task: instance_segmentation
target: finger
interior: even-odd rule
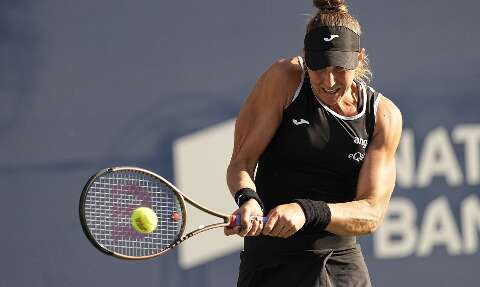
[[[255,235],[257,232],[260,226],[259,222],[256,220],[252,220],[252,226],[250,230],[247,234],[247,236],[255,236]]]
[[[239,230],[238,235],[242,237],[243,237],[247,234],[249,230],[247,228],[249,227],[241,225],[239,228]]]
[[[228,236],[231,235],[231,231],[230,228],[225,227],[224,230],[224,235]]]
[[[263,235],[270,235],[270,233],[274,227],[278,219],[278,217],[277,216],[273,216],[269,215],[268,217],[268,221],[267,222],[264,226],[262,232]]]
[[[287,238],[291,236],[296,232],[296,228],[293,226],[289,227],[291,228],[285,228],[280,232],[278,236],[283,238]]]
[[[252,227],[252,222],[251,224],[250,220],[245,220],[244,216],[241,221],[241,224],[240,229],[238,234],[243,237],[246,236]]]
[[[252,223],[253,226],[251,231],[250,232],[251,236],[254,236],[258,235],[259,231],[261,231],[261,224],[258,220],[254,219]]]
[[[238,234],[240,229],[240,226],[235,226],[237,227],[230,228],[228,227],[224,228],[224,233],[226,236],[235,235],[233,234]]]
[[[281,221],[281,228],[278,229],[278,233],[276,233],[276,236],[285,238],[288,237],[288,236],[292,230],[293,229],[295,229],[295,226],[290,220],[284,219],[282,220]]]
[[[285,227],[284,221],[278,220],[270,233],[270,237],[271,236],[279,237],[279,235]]]
[[[257,220],[258,224],[258,228],[255,233],[254,236],[256,236],[260,235],[263,229],[263,221],[261,217],[260,220]]]

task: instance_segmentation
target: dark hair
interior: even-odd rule
[[[353,31],[359,35],[362,33],[360,24],[356,18],[350,14],[347,6],[345,0],[313,0],[313,4],[318,10],[314,16],[309,21],[306,28],[306,34],[315,27],[320,26],[341,26],[346,27]],[[358,67],[355,70],[355,79],[368,82],[372,76],[372,73],[366,56],[365,59],[359,63]]]

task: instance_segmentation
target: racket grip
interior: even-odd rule
[[[230,223],[229,227],[241,226],[241,217],[237,215],[231,215],[230,219]],[[251,219],[251,221],[257,220],[259,221],[261,220],[264,225],[268,220],[268,217],[254,216],[252,216]]]

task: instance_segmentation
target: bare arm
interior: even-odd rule
[[[290,63],[286,63],[286,61],[278,61],[271,66],[259,79],[250,95],[240,111],[235,124],[234,147],[230,163],[227,170],[227,183],[232,196],[241,188],[247,187],[255,189],[253,181],[253,175],[256,164],[259,157],[271,140],[281,121],[284,108],[288,105],[289,100],[293,94],[292,87],[292,81],[287,79],[289,71],[288,71]]]
[[[357,188],[357,194],[354,201],[344,203],[328,204],[330,208],[332,217],[331,221],[325,230],[340,235],[358,235],[372,233],[378,228],[382,221],[388,206],[389,201],[394,188],[396,175],[395,154],[400,139],[402,127],[402,120],[400,112],[396,106],[388,99],[382,98],[379,104],[376,117],[376,125],[373,137],[365,157],[363,165],[360,172]]]
[[[241,109],[235,125],[234,146],[230,163],[227,170],[227,182],[230,192],[234,196],[237,191],[242,188],[249,188],[256,190],[253,180],[253,175],[258,159],[271,140],[277,129],[281,121],[284,108],[288,105],[300,80],[300,71],[295,59],[290,61],[282,60],[276,62],[259,78],[251,94]],[[261,210],[256,201],[252,199],[246,202],[242,207],[243,209],[235,212],[242,213],[242,223],[245,227],[245,231],[237,232],[226,230],[226,234],[228,235],[237,233],[242,236],[247,235],[258,235],[261,229],[258,223],[250,224],[247,220],[251,214],[255,216],[260,215]]]

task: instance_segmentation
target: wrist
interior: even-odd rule
[[[253,205],[257,205],[261,208],[260,204],[259,203],[256,199],[252,198],[248,199],[247,201],[243,202],[243,206],[245,204]],[[263,212],[263,209],[262,210]]]
[[[306,221],[304,227],[308,229],[323,230],[330,224],[331,220],[331,212],[328,204],[323,201],[315,201],[308,199],[295,199],[293,203],[297,203],[300,206],[304,213]]]
[[[264,206],[263,203],[258,195],[253,189],[249,188],[242,188],[235,193],[234,197],[237,204],[240,207],[246,202],[252,199],[254,199],[259,205],[262,210],[264,210]]]

